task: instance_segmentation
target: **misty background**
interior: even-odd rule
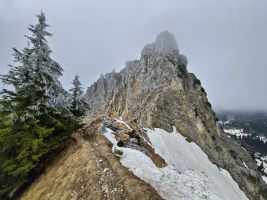
[[[8,69],[8,64],[12,64],[12,47],[23,48],[27,44],[24,35],[29,34],[27,28],[29,24],[36,24],[37,20],[36,16],[42,10],[46,13],[47,21],[51,26],[48,30],[55,35],[48,41],[53,52],[52,57],[66,70],[61,80],[66,89],[70,89],[70,83],[77,73],[86,89],[103,74],[110,72],[114,69],[119,72],[124,66],[127,60],[139,59],[143,46],[154,41],[157,34],[164,30],[170,31],[176,38],[181,53],[188,57],[188,70],[196,74],[208,94],[209,99],[215,109],[267,111],[267,5],[267,0],[182,0],[136,0],[132,1],[120,0],[67,0],[48,0],[44,1],[30,0],[0,0],[0,74],[7,73]]]

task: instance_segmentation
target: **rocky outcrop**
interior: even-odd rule
[[[151,128],[161,128],[171,132],[174,127],[190,141],[192,141],[199,145],[208,156],[211,161],[219,167],[228,170],[234,179],[250,199],[266,199],[266,186],[262,179],[255,163],[249,153],[226,137],[217,122],[215,114],[207,98],[205,90],[202,88],[201,83],[194,74],[188,72],[186,67],[187,63],[186,57],[179,53],[175,39],[171,34],[165,31],[159,34],[155,42],[145,46],[142,52],[140,60],[127,62],[126,68],[118,73],[114,72],[101,77],[96,83],[89,87],[84,97],[91,106],[88,116],[96,115],[108,117],[122,117],[128,121],[133,122],[141,129],[142,127]]]

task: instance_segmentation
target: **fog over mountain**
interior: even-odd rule
[[[266,57],[267,47],[267,1],[263,0],[254,1],[250,0],[226,1],[198,0],[177,1],[171,0],[166,1],[152,0],[143,1],[139,0],[132,1],[118,0],[112,1],[96,0],[92,1],[80,0],[48,0],[44,1],[26,0],[0,0],[0,73],[5,73],[9,70],[7,64],[12,64],[11,47],[23,48],[26,44],[26,40],[23,36],[28,33],[26,27],[30,24],[36,24],[36,16],[42,9],[46,14],[48,22],[51,26],[50,30],[54,35],[49,42],[52,49],[54,59],[60,63],[65,70],[62,80],[65,87],[69,88],[71,80],[78,73],[85,88],[95,81],[102,74],[113,70],[120,71],[125,65],[125,61],[140,58],[140,52],[144,44],[152,42],[157,34],[164,30],[168,30],[175,36],[181,53],[186,55],[188,59],[188,70],[196,74],[201,81],[208,94],[208,98],[216,109],[253,110],[267,110],[267,61]]]

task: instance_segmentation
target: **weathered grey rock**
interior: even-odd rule
[[[179,52],[177,44],[175,38],[172,34],[167,31],[162,31],[157,37],[155,41],[155,52],[157,53],[165,56],[170,54],[175,56],[179,54]]]
[[[87,90],[85,98],[92,107],[89,115],[98,114],[111,117],[122,117],[128,121],[135,121],[139,128],[145,127],[152,128],[159,127],[171,132],[173,125],[183,135],[200,146],[204,152],[208,155],[209,159],[219,167],[228,170],[234,179],[250,199],[259,200],[261,196],[266,195],[266,186],[262,179],[255,162],[251,157],[249,153],[226,137],[218,124],[214,113],[199,80],[192,73],[188,73],[186,68],[187,58],[179,53],[175,39],[168,32],[163,32],[157,37],[156,42],[145,46],[141,55],[140,61],[133,61],[128,63],[126,68],[118,73],[113,72],[102,77]],[[243,160],[249,168],[244,168]]]
[[[130,142],[134,144],[137,144],[138,142],[139,141],[135,138],[130,138]]]
[[[184,55],[180,54],[179,55],[179,50],[175,39],[173,35],[167,31],[162,31],[157,37],[154,43],[148,44],[143,48],[141,55],[141,60],[143,59],[147,60],[146,59],[152,56],[164,56],[172,58],[174,60],[178,60],[180,64],[187,65],[187,59]]]
[[[157,54],[157,55],[168,56],[168,55],[173,56],[175,57],[179,55],[179,52],[177,44],[175,39],[173,35],[167,31],[163,31],[165,32],[161,32],[157,37],[154,43],[150,44],[147,44],[143,49],[141,54],[143,58],[145,56],[149,57],[149,56]]]

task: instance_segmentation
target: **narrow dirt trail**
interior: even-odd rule
[[[93,143],[93,148],[92,148],[95,161],[100,173],[100,178],[99,183],[101,186],[103,194],[103,198],[102,199],[129,199],[128,195],[125,191],[123,183],[119,178],[115,171],[110,168],[110,165],[108,161],[105,157],[101,155],[100,148],[99,144],[95,143]]]
[[[73,135],[73,141],[71,145],[58,156],[55,160],[35,182],[24,192],[20,198],[22,200],[105,200],[156,200],[161,198],[158,194],[152,187],[135,176],[126,168],[121,165],[118,158],[113,155],[111,151],[111,146],[104,136],[103,136],[98,133],[99,123],[92,122],[81,133]]]

